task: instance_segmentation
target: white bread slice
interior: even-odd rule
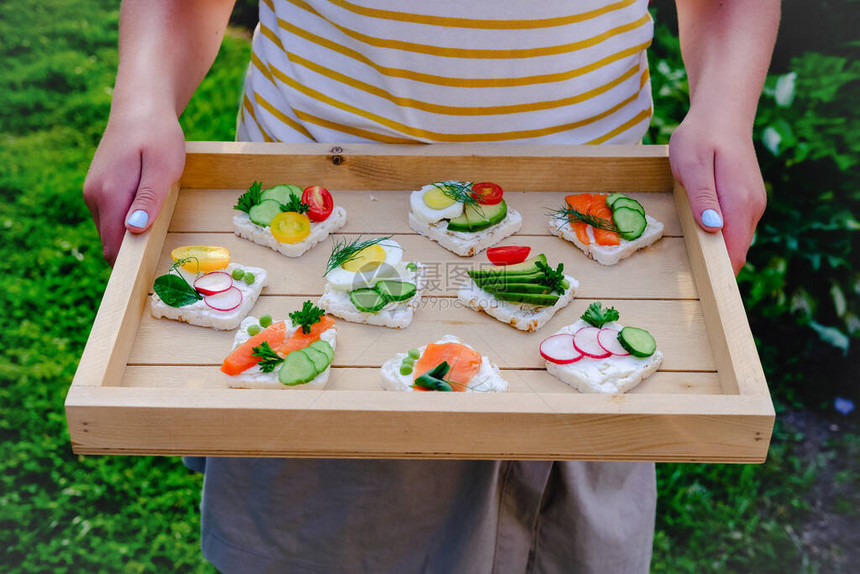
[[[522,215],[515,210],[508,208],[506,217],[499,223],[481,231],[473,232],[452,232],[447,230],[448,221],[444,220],[434,223],[429,223],[417,217],[410,210],[409,217],[409,224],[414,231],[435,241],[450,251],[458,255],[467,257],[475,255],[485,249],[494,245],[503,239],[519,231],[522,225]]]
[[[539,307],[532,305],[500,300],[481,288],[470,278],[458,292],[458,299],[464,304],[477,311],[483,311],[502,322],[524,331],[533,332],[537,330],[550,320],[555,313],[570,303],[579,285],[578,281],[574,278],[566,275],[565,278],[570,282],[570,286],[553,306]]]
[[[550,232],[564,239],[573,243],[578,247],[589,257],[601,264],[606,266],[613,265],[637,251],[654,243],[662,237],[664,227],[661,222],[646,214],[647,225],[642,235],[637,239],[630,241],[621,238],[619,246],[609,246],[599,245],[593,242],[587,245],[580,241],[570,224],[565,220],[554,217],[550,217],[548,224]]]
[[[156,293],[152,293],[150,308],[152,316],[156,318],[165,318],[204,327],[208,327],[220,330],[231,330],[237,328],[253,307],[262,290],[267,284],[267,272],[261,268],[246,266],[231,262],[223,271],[230,274],[236,269],[241,269],[247,273],[253,273],[255,280],[253,284],[249,285],[243,280],[234,280],[233,284],[242,292],[242,301],[238,307],[230,311],[218,311],[211,308],[202,300],[180,307],[173,307],[166,304]],[[176,268],[191,286],[195,281],[197,274],[187,272],[181,268]]]
[[[329,282],[325,285],[323,294],[316,305],[328,313],[351,322],[394,328],[406,328],[411,324],[415,310],[421,303],[423,292],[426,285],[426,266],[416,261],[417,270],[413,272],[406,270],[407,276],[402,275],[400,280],[416,284],[416,293],[411,300],[400,302],[392,302],[376,313],[358,311],[351,301],[348,292],[334,289]]]
[[[576,362],[563,365],[546,361],[546,367],[548,372],[565,383],[583,393],[623,393],[629,391],[656,371],[662,362],[662,354],[658,349],[651,357],[641,358],[630,356],[612,356],[601,359],[585,357]],[[573,334],[589,324],[581,319],[575,323],[562,328],[556,334],[564,333]],[[620,331],[623,327],[619,322],[607,323],[604,327],[612,328]]]
[[[344,226],[347,220],[347,211],[341,206],[336,206],[328,218],[321,222],[312,222],[310,234],[303,241],[296,243],[279,243],[272,234],[268,226],[262,227],[251,222],[249,215],[244,212],[238,212],[233,217],[234,234],[276,251],[288,257],[299,257],[316,245],[323,241],[332,233]]]
[[[309,382],[293,386],[284,385],[278,379],[278,368],[270,373],[263,373],[259,366],[255,366],[248,369],[241,374],[229,377],[230,381],[229,386],[233,388],[264,389],[319,389],[325,386],[330,376],[331,364],[326,369]],[[239,329],[235,335],[231,352],[251,337],[247,332],[247,328],[251,325],[260,323],[257,317],[247,317],[242,322]],[[320,334],[320,339],[326,341],[335,349],[337,329],[333,326]],[[298,325],[293,325],[288,317],[285,321],[287,325],[287,332],[291,333]]]
[[[478,372],[472,380],[467,383],[465,392],[498,392],[507,391],[509,387],[508,382],[502,377],[498,366],[491,363],[487,356],[482,356],[482,363]],[[397,354],[383,364],[380,370],[381,379],[380,384],[385,390],[414,392],[413,384],[414,374],[404,375],[400,373],[400,366],[407,353],[402,352]],[[446,335],[435,343],[440,344],[450,342],[463,344],[471,349],[472,347],[462,342],[458,337],[451,335]],[[418,348],[419,353],[423,354],[427,345]]]

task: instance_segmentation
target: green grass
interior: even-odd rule
[[[0,288],[4,308],[0,324],[0,571],[12,573],[59,572],[212,572],[199,552],[200,476],[188,472],[176,458],[76,456],[71,452],[62,405],[109,274],[81,192],[86,171],[107,118],[116,59],[117,3],[105,0],[73,3],[51,0],[37,4],[0,4],[0,60],[7,66],[0,78],[0,160]],[[807,512],[805,497],[816,477],[833,462],[835,455],[804,460],[796,453],[804,437],[778,428],[767,465],[757,466],[659,464],[658,469],[660,498],[653,567],[655,572],[816,572],[793,535]],[[216,64],[181,120],[189,139],[232,139],[241,81],[250,50],[247,40],[228,36]],[[856,509],[856,492],[845,486],[839,507],[849,514]],[[859,451],[856,442],[828,445],[828,453]],[[843,472],[834,481],[851,486],[855,474]]]

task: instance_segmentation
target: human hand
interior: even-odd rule
[[[670,162],[674,177],[687,191],[694,218],[705,231],[715,233],[721,229],[732,266],[736,275],[743,266],[758,222],[766,207],[766,192],[749,131],[717,117],[698,117],[691,111],[672,135],[669,148]]]
[[[113,266],[126,229],[133,233],[141,233],[149,228],[159,213],[164,199],[173,183],[178,180],[184,168],[185,156],[184,136],[173,108],[153,109],[115,106],[104,134],[93,159],[83,189],[84,200],[90,210],[102,242],[104,258]]]

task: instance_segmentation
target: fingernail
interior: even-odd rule
[[[145,211],[141,210],[135,210],[127,220],[127,224],[132,227],[143,228],[147,225],[149,217]]]
[[[723,221],[719,213],[712,209],[708,209],[702,212],[701,218],[703,223],[706,227],[715,228],[721,228],[723,225]]]

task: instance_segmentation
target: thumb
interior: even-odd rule
[[[716,190],[714,163],[715,155],[713,149],[697,150],[688,148],[681,151],[674,150],[670,146],[670,161],[674,177],[680,182],[687,192],[692,212],[697,222],[704,230],[712,233],[722,229],[724,221]]]
[[[141,233],[150,227],[160,212],[165,198],[171,187],[180,178],[184,165],[184,153],[177,158],[172,154],[143,149],[141,153],[141,175],[134,199],[126,215],[126,228],[133,233]]]

